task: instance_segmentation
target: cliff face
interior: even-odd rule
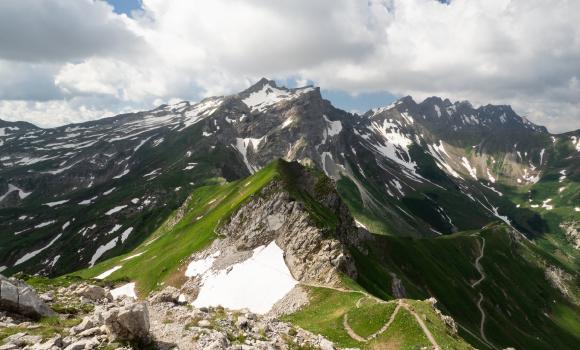
[[[334,229],[318,226],[303,203],[295,200],[283,187],[282,182],[276,181],[271,184],[234,214],[229,222],[221,227],[219,234],[225,237],[219,246],[235,247],[239,251],[247,251],[274,241],[284,252],[284,259],[293,277],[300,282],[316,284],[339,285],[341,273],[356,279],[357,274],[353,259],[349,251],[346,238],[349,233],[355,234],[356,229],[352,224],[352,218],[343,217]],[[337,195],[329,201],[336,201],[335,214],[339,217],[348,213],[340,210],[343,206]]]

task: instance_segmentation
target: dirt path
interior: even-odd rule
[[[475,282],[470,287],[474,288],[483,281],[486,277],[486,275],[480,263],[480,261],[484,256],[486,242],[485,238],[480,236],[480,239],[481,237],[483,243],[480,246],[480,256],[476,258],[475,263],[475,267],[480,274],[480,279]]]
[[[402,299],[397,299],[397,305],[387,322],[381,329],[366,338],[359,335],[351,328],[348,322],[348,313],[344,314],[343,319],[343,326],[348,335],[353,339],[360,342],[367,342],[375,338],[386,331],[393,322],[401,307],[404,307],[407,311],[413,315],[425,335],[434,348],[434,349],[439,350],[441,349],[433,335],[419,315],[411,309],[409,305]],[[304,285],[314,287],[332,289],[337,291],[350,293],[354,292],[364,295],[359,299],[358,299],[355,305],[358,309],[365,298],[370,298],[380,303],[386,304],[388,302],[378,298],[366,292],[354,290],[350,290],[341,288],[325,286],[313,284],[309,284],[301,283]]]
[[[426,336],[436,350],[440,350],[441,349],[432,334],[418,314],[413,311],[404,301],[402,305],[404,308],[414,316],[418,324],[419,324],[423,331]]]
[[[483,301],[484,298],[482,293],[480,291],[479,295],[480,297],[477,306],[481,314],[480,328],[480,332],[481,336],[485,342],[489,343],[489,341],[486,337],[484,329],[484,327],[486,316],[485,312],[482,307],[481,305]]]
[[[365,338],[357,334],[350,326],[348,322],[348,313],[345,313],[343,317],[343,326],[351,338],[352,338],[360,342],[367,342],[375,338],[386,331],[393,322],[401,307],[403,302],[400,298],[397,302],[397,306],[391,315],[388,321],[376,332]],[[358,299],[356,306],[357,308],[360,307],[361,301],[365,299],[365,297]]]
[[[471,284],[471,287],[474,288],[478,286],[481,282],[485,280],[486,275],[481,264],[480,265],[480,260],[484,257],[485,247],[486,241],[484,237],[477,235],[482,239],[482,243],[480,246],[480,255],[476,259],[474,264],[477,271],[479,272],[481,277],[475,282]],[[486,316],[485,311],[482,306],[484,298],[483,294],[480,291],[479,295],[479,299],[477,303],[477,306],[481,314],[480,329],[480,333],[481,337],[485,342],[490,343],[485,334],[485,324]]]

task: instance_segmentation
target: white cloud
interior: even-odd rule
[[[38,126],[46,128],[59,126],[74,123],[84,122],[111,116],[118,114],[151,109],[152,105],[125,102],[105,97],[83,96],[79,96],[64,100],[35,101],[13,100],[0,100],[0,115],[4,120],[13,121],[28,121]]]
[[[62,95],[68,103],[89,96],[113,103],[114,107],[94,103],[93,108],[117,112],[124,105],[134,108],[172,99],[198,99],[203,96],[235,92],[262,76],[281,79],[311,80],[328,89],[340,89],[354,93],[386,90],[401,95],[411,94],[419,99],[431,95],[470,100],[477,104],[497,103],[512,104],[517,111],[557,132],[580,127],[580,105],[578,81],[580,74],[580,24],[576,17],[580,10],[580,2],[564,0],[488,0],[484,1],[454,0],[448,5],[434,0],[293,0],[143,0],[143,10],[132,19],[114,14],[109,6],[99,1],[79,0],[85,13],[100,29],[92,31],[70,19],[68,23],[79,26],[79,37],[88,39],[82,44],[74,40],[68,45],[53,39],[55,49],[37,46],[35,54],[51,62],[58,59],[67,61],[55,67],[53,62],[35,70],[30,65],[17,68],[22,72],[19,99],[27,99],[25,88],[36,74],[47,86],[46,98]],[[63,18],[74,14],[76,5],[54,12]],[[40,2],[63,6],[63,0],[46,0],[30,5],[36,10]],[[0,82],[0,98],[9,99],[8,87]],[[95,33],[115,33],[106,40],[95,40]],[[40,99],[42,89],[31,90],[29,99]],[[23,49],[20,61],[31,61],[30,53]],[[7,49],[0,49],[0,56],[8,61]],[[54,54],[58,46],[64,46],[63,54]],[[5,35],[0,34],[0,44],[6,42]],[[12,30],[13,42],[19,31]],[[52,24],[46,31],[55,31]],[[53,33],[46,38],[59,37]],[[14,5],[22,2],[9,0]],[[23,23],[10,24],[17,27]]]
[[[61,62],[65,60],[78,60],[94,55],[102,55],[115,57],[137,52],[142,43],[140,38],[132,31],[128,27],[129,20],[126,16],[114,14],[110,5],[103,1],[85,0],[2,0],[0,4],[0,57],[8,60],[32,62]]]

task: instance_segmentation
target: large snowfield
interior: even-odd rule
[[[254,249],[252,257],[225,270],[218,271],[206,270],[202,276],[202,284],[198,297],[192,304],[196,307],[221,306],[232,309],[246,309],[259,314],[267,313],[277,301],[284,297],[298,283],[292,276],[283,258],[283,252],[274,241],[268,245]]]

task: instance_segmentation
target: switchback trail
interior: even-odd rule
[[[372,339],[385,332],[395,319],[401,307],[403,307],[414,316],[426,337],[436,350],[440,350],[441,348],[436,341],[434,337],[419,315],[415,313],[409,305],[402,299],[397,299],[397,305],[390,318],[381,329],[367,338],[362,337],[352,330],[352,329],[348,323],[348,316],[346,313],[343,317],[343,326],[348,335],[353,339],[360,342],[367,342]],[[301,283],[302,285],[311,287],[331,289],[341,292],[362,294],[363,295],[356,303],[356,308],[360,307],[362,300],[366,298],[372,299],[379,303],[385,304],[390,303],[363,291],[341,288],[308,283]]]
[[[480,262],[480,261],[484,256],[486,240],[483,236],[477,235],[477,237],[481,238],[482,242],[480,245],[480,255],[476,259],[474,265],[476,269],[479,273],[480,277],[478,280],[471,284],[472,289],[473,288],[477,287],[480,283],[484,281],[486,277],[486,275]],[[479,291],[479,299],[477,303],[477,307],[481,314],[480,329],[480,333],[481,337],[486,343],[490,343],[485,334],[485,324],[486,316],[485,311],[482,306],[484,298],[483,294]]]
[[[348,313],[345,313],[343,317],[343,326],[351,338],[352,338],[360,342],[367,342],[375,338],[379,335],[385,332],[392,323],[398,313],[401,306],[403,306],[403,302],[400,298],[397,302],[397,306],[391,315],[388,321],[376,332],[365,338],[357,334],[350,326],[348,322]],[[363,297],[358,300],[356,306],[360,308],[360,302],[366,298]]]

